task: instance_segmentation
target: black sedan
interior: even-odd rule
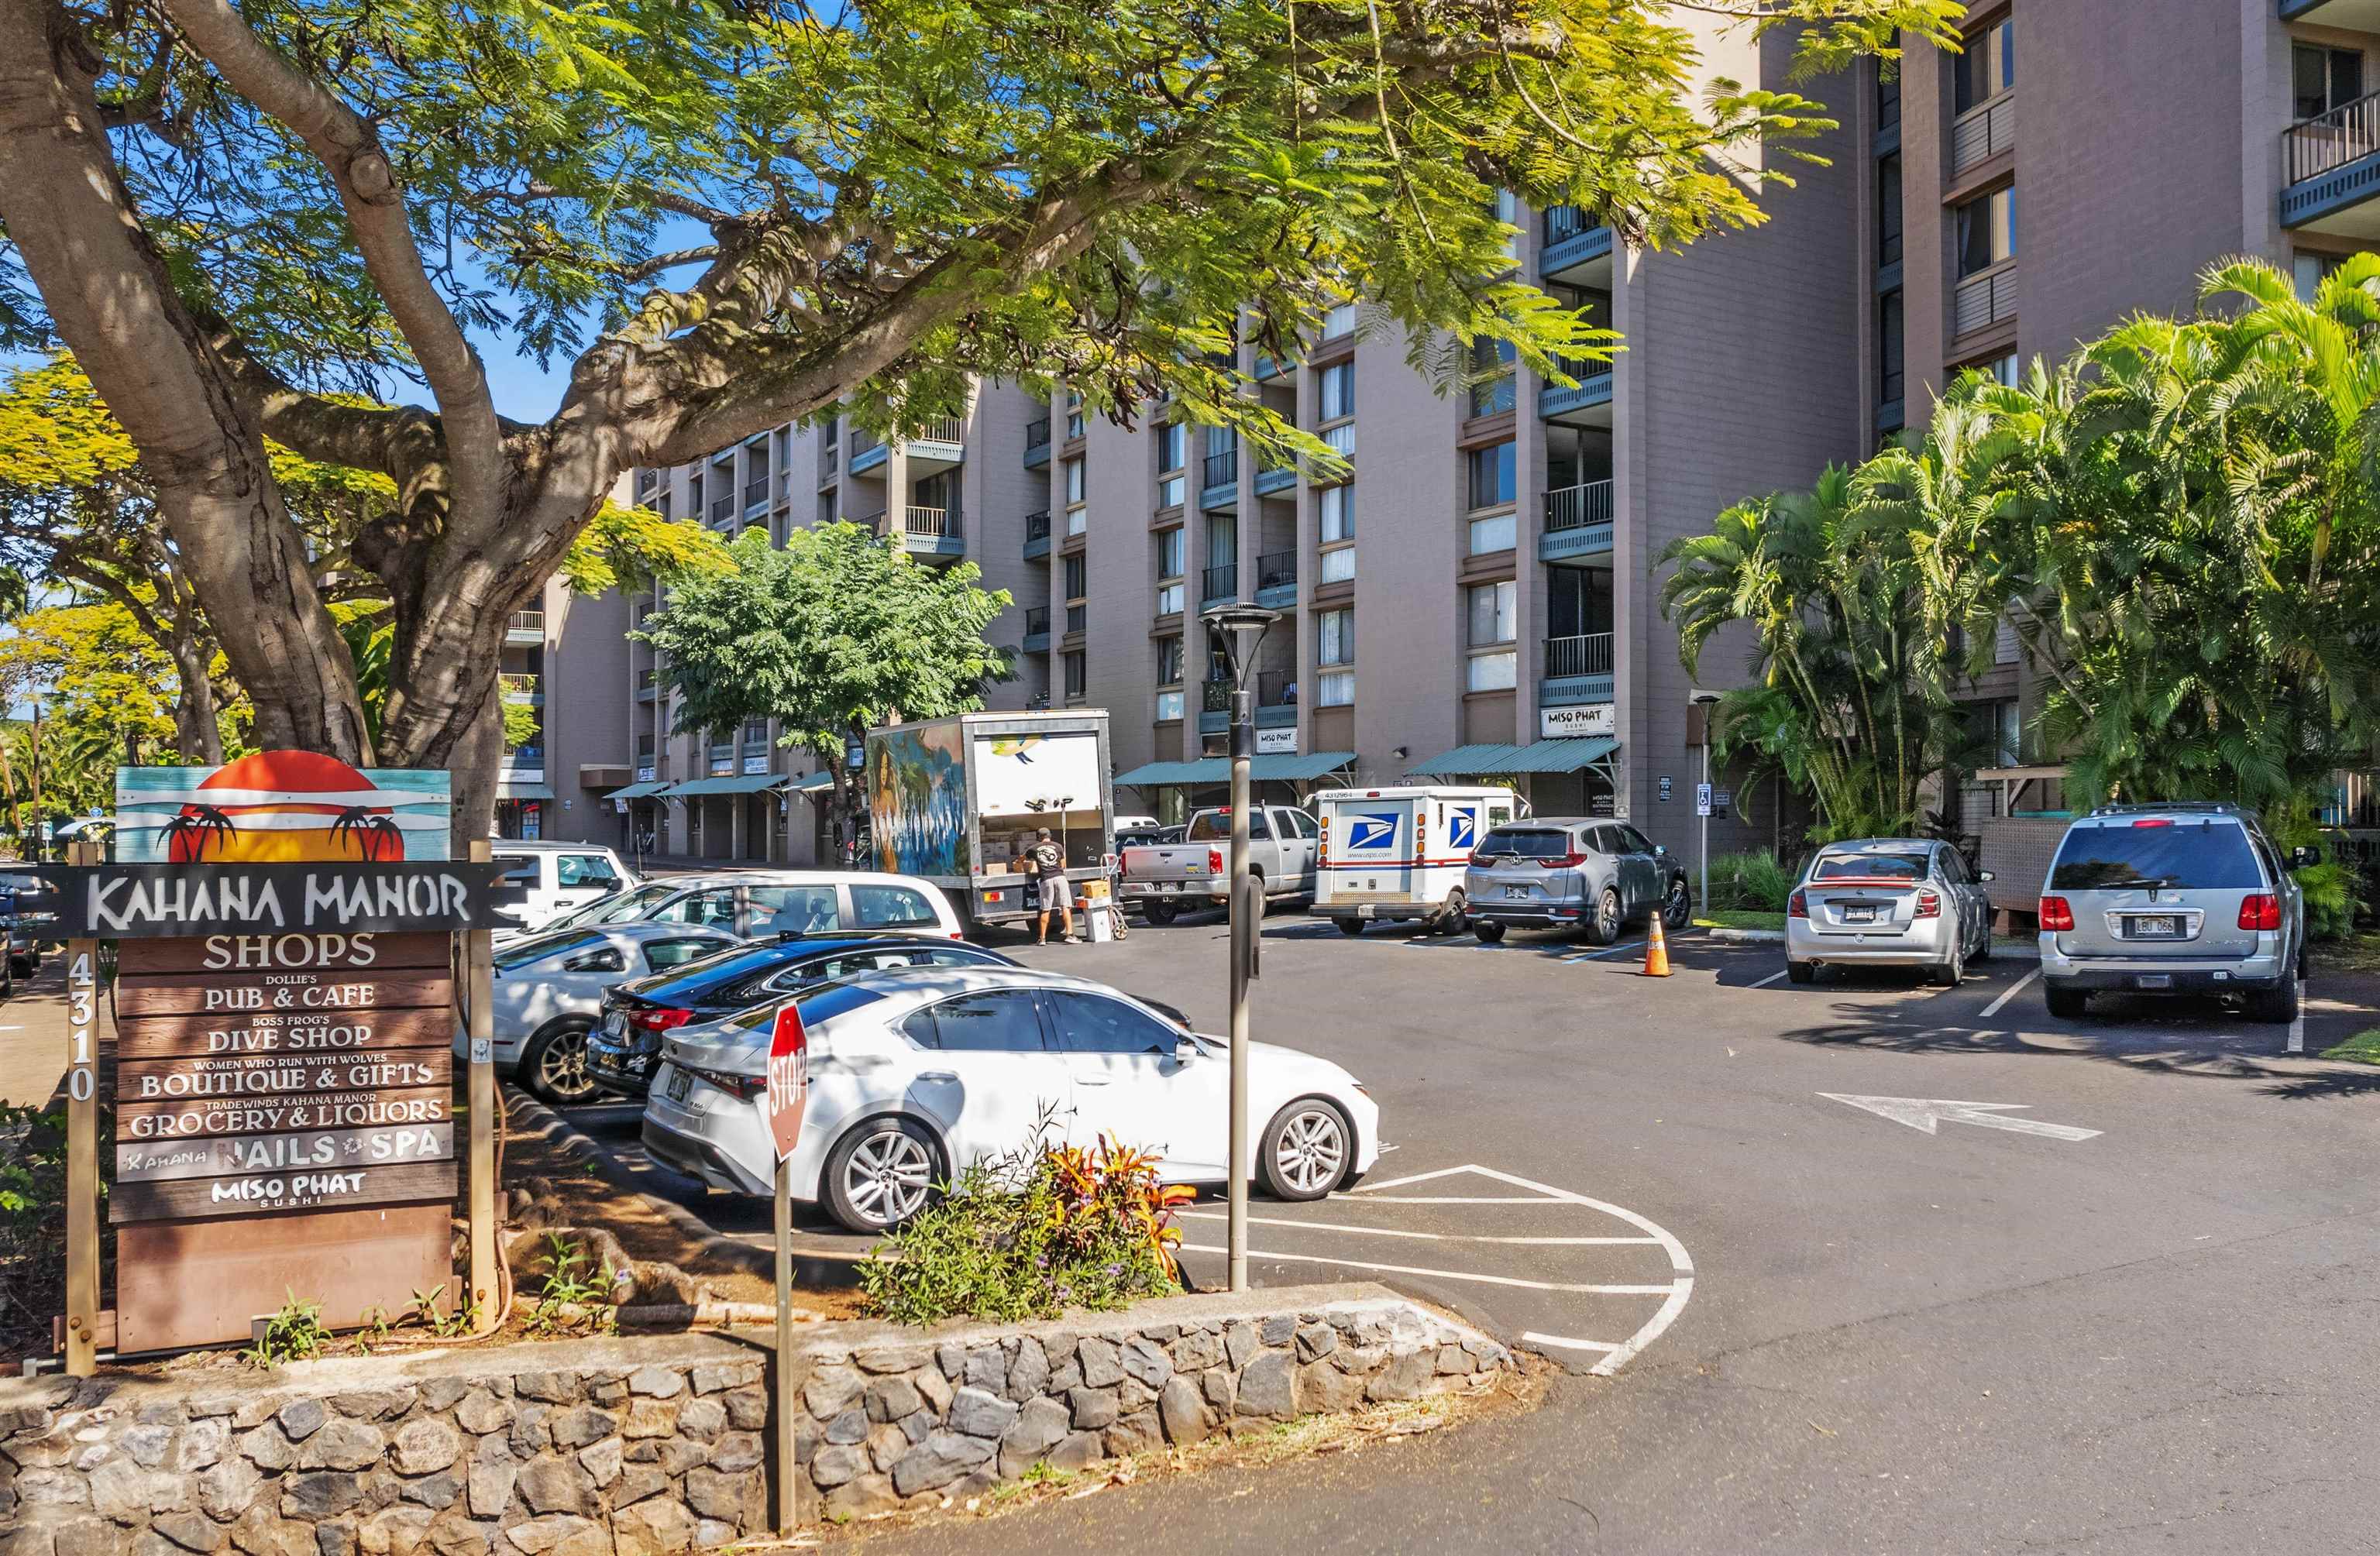
[[[833,937],[786,936],[745,947],[613,988],[605,995],[601,1022],[588,1040],[588,1072],[600,1087],[633,1098],[644,1097],[664,1031],[691,1022],[713,1020],[861,971],[910,967],[1014,966],[1008,957],[965,943],[917,935],[878,935]]]

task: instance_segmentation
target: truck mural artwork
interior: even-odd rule
[[[943,888],[963,915],[978,923],[1021,921],[1034,916],[1037,902],[1021,867],[1022,855],[1044,826],[1065,850],[1069,880],[1101,879],[1114,832],[1107,712],[1100,709],[1034,713],[971,713],[870,731],[865,748],[871,826],[879,869],[922,877]]]

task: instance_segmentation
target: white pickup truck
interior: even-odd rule
[[[1228,903],[1231,815],[1228,808],[1209,808],[1192,813],[1181,843],[1127,847],[1120,856],[1120,887],[1124,907],[1142,912],[1152,924],[1168,924],[1181,912],[1225,907]],[[1264,805],[1250,808],[1250,869],[1262,881],[1268,900],[1310,899],[1315,889],[1318,826],[1311,814],[1293,807]]]

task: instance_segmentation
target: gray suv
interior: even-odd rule
[[[2091,993],[2238,995],[2254,1019],[2286,1024],[2298,1015],[2305,947],[2302,892],[2289,871],[2318,861],[2318,850],[2300,847],[2285,859],[2253,813],[2227,802],[2103,805],[2072,824],[2062,839],[2039,902],[2042,973],[2048,1009],[2054,1017],[2081,1017]]]
[[[1691,918],[1691,896],[1683,866],[1626,823],[1593,818],[1536,818],[1497,826],[1474,849],[1463,888],[1475,935],[1488,944],[1501,940],[1509,926],[1584,928],[1590,942],[1607,946],[1616,940],[1624,923],[1660,912],[1670,929],[1683,929]]]

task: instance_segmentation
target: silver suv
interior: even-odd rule
[[[1658,912],[1670,929],[1683,929],[1691,918],[1691,898],[1684,867],[1625,822],[1587,818],[1537,818],[1495,826],[1474,850],[1466,873],[1464,893],[1477,939],[1491,944],[1503,938],[1508,926],[1583,928],[1593,944],[1611,945],[1625,923]]]
[[[2042,976],[2051,1015],[2080,1018],[2093,992],[2239,996],[2253,1019],[2286,1024],[2298,1015],[2305,944],[2302,892],[2289,871],[2318,861],[2318,850],[2300,847],[2284,859],[2253,813],[2227,802],[2103,805],[2072,824],[2062,839],[2039,901]]]

